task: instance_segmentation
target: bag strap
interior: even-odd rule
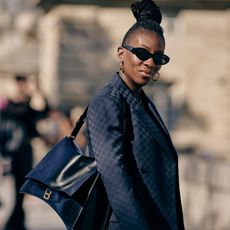
[[[84,123],[86,119],[86,117],[88,106],[87,106],[85,110],[77,121],[74,128],[71,133],[72,134],[68,135],[68,138],[73,139],[75,139],[79,131]]]
[[[73,141],[76,137],[79,131],[84,123],[86,119],[86,117],[88,106],[86,108],[80,117],[77,121],[74,128],[71,133],[69,136],[68,134],[68,138],[73,139]],[[126,100],[123,106],[124,106],[124,110],[126,114],[127,111],[127,103]],[[126,130],[127,123],[126,119],[124,125],[124,130]]]

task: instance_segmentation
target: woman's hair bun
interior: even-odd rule
[[[159,7],[151,0],[143,0],[139,2],[133,2],[131,5],[131,9],[135,18],[136,18],[137,22],[140,22],[149,19],[154,21],[160,24],[162,20],[162,15]]]

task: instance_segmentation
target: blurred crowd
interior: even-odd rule
[[[83,109],[79,107],[69,110],[60,106],[61,107],[54,107],[50,106],[44,95],[37,90],[34,92],[29,91],[28,77],[23,75],[17,75],[14,77],[15,93],[12,98],[2,97],[0,99],[0,180],[10,175],[14,178],[14,187],[15,191],[14,206],[4,227],[4,230],[26,230],[25,212],[23,208],[23,204],[24,194],[18,193],[25,180],[25,176],[32,168],[36,162],[34,159],[34,149],[37,147],[33,145],[33,139],[38,138],[45,145],[47,149],[56,143],[70,133],[76,121],[83,111]],[[79,133],[77,141],[82,150],[85,151],[86,145],[85,131],[83,127]],[[0,208],[4,205],[4,201],[0,198]]]

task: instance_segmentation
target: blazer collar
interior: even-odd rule
[[[177,160],[177,154],[174,148],[170,137],[166,127],[165,126],[163,122],[154,105],[149,98],[145,95],[144,91],[140,92],[146,101],[147,100],[148,105],[153,114],[155,115],[159,122],[163,130],[161,130],[158,126],[147,113],[144,109],[139,103],[137,99],[133,96],[131,91],[125,83],[121,78],[117,72],[112,78],[108,84],[117,90],[118,90],[125,99],[136,116],[138,120],[138,122],[142,124],[143,126],[147,131],[162,147],[164,149],[168,152],[168,153],[172,151],[176,154],[172,154],[176,157]]]
[[[138,100],[133,96],[131,91],[126,84],[122,79],[119,74],[120,73],[116,73],[112,78],[109,83],[110,87],[111,86],[120,92],[121,95],[125,98],[127,102],[133,110],[134,109],[138,109],[140,105],[139,104]]]

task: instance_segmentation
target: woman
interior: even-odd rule
[[[178,158],[167,130],[154,104],[143,92],[142,87],[148,84],[152,79],[156,81],[160,67],[169,61],[169,57],[164,54],[165,41],[160,23],[162,18],[160,10],[153,1],[149,0],[132,3],[131,8],[137,21],[128,31],[124,37],[122,44],[118,49],[118,55],[121,66],[120,72],[115,74],[106,86],[99,91],[89,106],[87,116],[87,125],[89,133],[90,153],[94,155],[113,211],[109,224],[109,229],[138,230],[146,230],[150,229],[165,230],[169,229],[178,230],[184,229],[179,187],[178,172]]]

